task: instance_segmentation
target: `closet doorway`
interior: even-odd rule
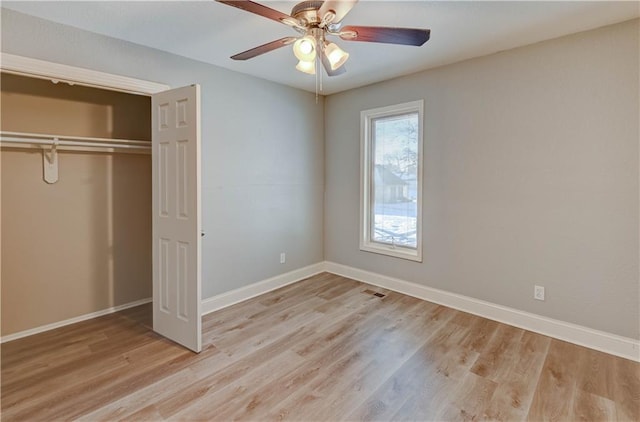
[[[200,157],[199,86],[195,85],[171,90],[165,85],[2,53],[2,264],[2,341],[8,341],[129,306],[153,296],[153,330],[197,352],[201,349],[200,272]]]

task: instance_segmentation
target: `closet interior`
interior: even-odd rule
[[[152,292],[151,216],[151,101],[149,97],[17,75],[2,73],[0,94],[2,145],[0,152],[1,200],[1,333],[3,337],[108,309],[149,299]]]

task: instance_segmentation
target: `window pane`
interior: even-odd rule
[[[418,208],[417,199],[418,149],[419,117],[416,113],[372,119],[372,154],[373,164],[371,170],[372,225],[370,237],[373,241],[383,243],[412,248],[417,248],[417,214]]]

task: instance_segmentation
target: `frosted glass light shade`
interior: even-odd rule
[[[350,55],[344,51],[334,43],[328,43],[324,49],[324,53],[330,64],[333,71],[339,68],[346,62]]]
[[[315,74],[315,62],[313,61],[304,61],[300,60],[296,66],[296,69],[302,72],[313,75]]]
[[[293,46],[293,50],[296,57],[301,61],[311,62],[315,59],[316,55],[316,41],[314,37],[307,35],[295,41]]]

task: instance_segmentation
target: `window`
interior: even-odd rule
[[[361,204],[360,249],[410,260],[422,261],[421,222],[422,178],[422,144],[423,100],[392,106],[368,110],[361,112]]]

